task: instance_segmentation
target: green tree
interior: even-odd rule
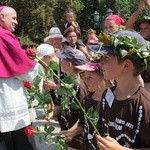
[[[140,0],[133,0],[135,1],[129,0],[123,0],[125,1],[116,0],[115,5],[115,9],[114,9],[116,13],[117,13],[122,16],[125,20],[129,20],[128,19],[135,10],[137,8],[138,4],[138,1]]]
[[[76,11],[78,12],[83,6],[82,7],[82,2],[79,0],[44,0],[46,1],[40,0],[2,0],[1,4],[5,4],[12,7],[17,11],[18,17],[18,21],[19,23],[15,33],[18,36],[24,37],[23,36],[30,38],[33,43],[35,43],[39,44],[43,42],[43,38],[48,35],[48,33],[49,29],[53,26],[59,26],[63,20],[64,18],[64,14],[67,8],[72,8]]]
[[[64,15],[66,11],[66,9],[71,8],[74,10],[77,15],[77,21],[80,25],[83,36],[82,38],[86,39],[86,33],[87,29],[92,28],[94,28],[94,24],[93,13],[96,11],[98,11],[100,15],[100,25],[97,29],[97,33],[98,32],[102,29],[103,21],[106,15],[106,12],[108,8],[112,9],[115,14],[119,14],[120,16],[126,20],[128,19],[130,15],[134,12],[137,6],[139,0],[133,0],[135,1],[127,0],[122,1],[120,0],[43,0],[9,0],[1,0],[1,3],[8,5],[16,9],[18,14],[18,19],[19,23],[15,33],[16,33],[17,36],[25,37],[24,36],[29,38],[33,43],[35,43],[39,44],[43,42],[43,38],[47,36],[48,34],[49,29],[53,26],[60,26],[64,20]]]
[[[132,1],[130,0],[126,0],[122,1],[118,0],[97,0],[93,1],[89,0],[82,0],[82,1],[84,5],[84,9],[80,12],[79,22],[82,29],[83,30],[87,30],[89,28],[94,27],[94,20],[93,15],[94,11],[98,11],[100,15],[100,24],[102,25],[104,19],[106,15],[107,10],[108,8],[112,9],[115,14],[119,14],[120,16],[126,20],[127,20],[134,11],[137,6],[139,0]],[[102,27],[101,28],[102,30]]]

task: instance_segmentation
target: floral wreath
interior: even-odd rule
[[[147,69],[150,65],[150,44],[147,44],[147,46],[140,45],[137,41],[137,39],[129,36],[124,36],[116,37],[107,33],[100,33],[98,37],[100,45],[102,43],[104,45],[112,46],[113,50],[114,48],[114,53],[122,59],[123,58],[129,58],[133,60],[139,60],[141,61],[144,68]]]

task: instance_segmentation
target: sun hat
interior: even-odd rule
[[[145,22],[150,23],[150,16],[144,16],[143,18],[138,20],[137,22],[136,20],[134,27],[136,31],[139,31],[140,30],[139,27],[141,23]]]
[[[56,52],[56,56],[61,59],[67,59],[71,62],[76,66],[82,65],[87,63],[88,61],[88,60],[85,54],[81,51],[77,49],[74,49],[70,47],[68,47],[68,48],[62,51],[58,52]]]
[[[53,46],[52,46],[48,44],[42,43],[44,44],[39,45],[36,50],[37,50],[37,55],[41,60],[44,56],[54,54],[55,53],[54,50]]]
[[[76,68],[83,71],[92,71],[90,72],[98,70],[100,68],[98,63],[90,63],[92,62],[82,65],[76,66],[74,67]]]
[[[62,33],[61,33],[59,28],[57,27],[52,27],[49,31],[49,35],[48,36],[44,38],[44,42],[49,44],[49,39],[52,38],[62,38],[63,40],[63,36]]]

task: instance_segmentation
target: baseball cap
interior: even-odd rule
[[[53,46],[52,46],[48,44],[42,43],[44,44],[39,45],[36,50],[37,50],[37,54],[40,59],[41,59],[46,55],[54,54],[54,50]]]
[[[99,63],[90,63],[92,62],[85,64],[84,65],[76,66],[74,67],[76,68],[83,71],[95,71],[99,69],[101,67],[97,64]]]
[[[147,46],[147,42],[139,33],[132,31],[122,31],[118,32],[115,36],[117,37],[121,37],[128,36],[132,38],[135,38],[137,41],[139,45],[143,46]]]
[[[81,51],[77,49],[74,49],[70,47],[68,47],[68,48],[60,52],[56,52],[56,56],[59,58],[63,59],[67,59],[71,62],[76,66],[85,64],[89,61],[88,60],[84,53]]]
[[[87,47],[89,50],[98,54],[106,55],[109,54],[114,54],[114,50],[113,52],[114,47],[109,45],[103,45],[103,43],[93,44],[94,43],[87,45]]]
[[[57,27],[52,27],[49,31],[49,35],[48,36],[44,38],[44,42],[49,44],[49,39],[52,38],[62,38],[63,40],[63,36],[62,33],[61,33],[59,28]]]

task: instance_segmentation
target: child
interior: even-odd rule
[[[87,113],[88,109],[92,108],[96,111],[99,112],[100,107],[100,103],[102,95],[103,92],[111,85],[109,81],[104,80],[103,74],[99,66],[98,67],[98,63],[89,63],[89,64],[78,66],[75,67],[83,71],[84,71],[84,81],[86,84],[90,93],[90,94],[87,95],[83,102],[83,107]],[[96,141],[95,132],[93,129],[92,125],[89,122],[86,117],[82,112],[80,116],[80,120],[78,126],[78,127],[73,130],[67,131],[69,132],[64,132],[64,134],[67,138],[69,141],[76,135],[84,131],[85,132],[84,135],[82,147],[81,149],[84,150],[94,150],[98,149]],[[92,122],[94,119],[93,117],[93,119]]]
[[[97,126],[101,136],[99,134],[97,137],[98,146],[101,150],[108,149],[118,150],[125,149],[123,150],[134,149],[150,149],[150,131],[149,133],[150,125],[150,121],[149,117],[150,113],[150,95],[144,88],[140,86],[138,78],[139,74],[147,67],[150,65],[149,54],[145,40],[137,33],[129,31],[120,31],[111,46],[102,45],[100,52],[103,56],[101,64],[105,79],[108,80],[115,79],[118,85],[105,91],[102,97],[102,101],[100,110],[99,121]]]
[[[55,55],[54,49],[51,45],[43,43],[44,44],[39,45],[37,48],[37,54],[40,59],[48,65],[50,63],[48,62],[54,61],[58,63],[58,59]],[[48,107],[51,111],[52,110],[54,109],[54,105],[56,100],[56,96],[54,92],[54,90],[58,88],[60,86],[52,79],[47,80],[49,81],[43,81],[45,82],[41,81],[43,82],[39,84],[41,84],[41,88],[43,88],[43,85],[45,89],[46,88],[50,91],[50,95],[53,101],[51,102],[50,103]],[[46,74],[47,69],[48,68],[43,68]],[[46,120],[49,120],[49,118],[46,118]]]
[[[91,43],[95,43],[93,44],[98,43],[98,39],[96,35],[96,31],[92,29],[90,29],[87,31],[88,37],[87,45]]]
[[[87,88],[83,82],[80,78],[80,71],[75,68],[75,66],[80,65],[86,64],[87,63],[87,59],[83,52],[79,51],[81,50],[73,49],[70,47],[69,49],[65,49],[64,51],[56,53],[56,56],[61,59],[61,68],[62,72],[66,73],[67,75],[77,79],[80,79],[80,84],[75,83],[75,87],[74,87],[77,92],[76,96],[81,102],[87,93]],[[61,131],[70,129],[72,127],[78,122],[80,114],[78,109],[74,109],[70,106],[68,106],[68,109],[65,109],[65,113],[63,114],[62,112],[61,117],[61,124],[60,122]],[[69,147],[77,149],[79,149],[82,143],[82,139],[80,134],[79,136],[77,136],[70,142],[68,142]],[[61,99],[53,111],[54,113],[54,115],[56,115],[55,111],[58,110],[62,111],[60,109],[63,102]],[[70,100],[72,103],[73,97]]]
[[[76,21],[76,16],[72,9],[68,9],[66,12],[65,17],[66,20],[63,25],[62,29],[61,29],[64,36],[65,37],[66,37],[66,33],[69,31],[75,31],[78,37],[81,35],[80,27],[79,26],[77,22]]]

